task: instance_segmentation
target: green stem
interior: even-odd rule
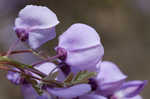
[[[21,50],[11,51],[10,54],[11,55],[24,53],[32,53],[32,50],[28,49],[26,50]],[[7,53],[5,52],[0,54],[2,56],[6,56]]]
[[[46,77],[47,76],[43,73],[33,68],[32,65],[29,65],[21,63],[17,61],[11,59],[5,56],[0,56],[0,64],[12,65],[13,66],[21,70],[26,69],[36,74],[37,74],[42,77]]]

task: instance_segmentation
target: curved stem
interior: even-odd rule
[[[9,56],[12,50],[17,47],[17,46],[20,41],[20,39],[16,39],[18,40],[12,44],[6,54],[6,56]]]
[[[0,66],[0,70],[10,71],[22,74],[22,75],[30,77],[34,79],[39,80],[52,85],[56,85],[60,87],[62,87],[62,83],[56,80],[51,80],[51,81],[38,78],[38,77],[33,76],[29,74],[27,74],[24,72],[19,71],[15,70],[12,69],[5,66]]]
[[[28,49],[26,50],[21,50],[11,51],[9,55],[19,54],[26,53],[32,53],[32,50]],[[2,56],[6,56],[7,53],[5,52],[0,54]]]
[[[39,71],[32,67],[32,65],[30,65],[24,64],[14,60],[10,59],[9,58],[5,56],[1,56],[0,59],[0,64],[4,64],[2,65],[6,64],[4,65],[10,65],[15,67],[21,70],[27,69],[28,70],[42,77],[43,77],[47,76],[43,73]]]
[[[57,54],[56,56],[53,56],[47,59],[37,62],[32,64],[33,67],[41,64],[47,62],[51,61],[58,58],[62,56],[62,55]]]

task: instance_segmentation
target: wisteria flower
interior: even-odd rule
[[[115,91],[119,89],[127,77],[127,76],[123,74],[117,66],[117,65],[111,62],[107,61],[103,61],[100,65],[100,70],[98,74],[96,79],[98,84],[98,87],[97,92],[102,95],[106,96],[110,95]]]
[[[48,8],[43,6],[28,5],[20,11],[18,16],[15,21],[15,25],[14,29],[17,34],[17,35],[21,41],[27,41],[29,44],[31,48],[35,49],[39,47],[41,45],[49,40],[53,39],[56,35],[55,31],[55,27],[59,22],[54,12],[53,12],[49,9]]]
[[[10,82],[16,85],[19,85],[22,81],[21,74],[15,72],[9,71],[6,76],[6,78],[10,81],[12,81]],[[13,70],[20,71],[16,68],[13,68]]]
[[[139,94],[143,89],[144,87],[147,83],[146,79],[145,81],[141,81],[137,80],[135,81],[133,81],[125,82],[120,89],[113,94],[111,99],[142,99],[141,95],[140,97]]]
[[[65,63],[66,63],[71,66],[78,68],[81,70],[86,69],[92,70],[95,69],[97,63],[102,59],[104,52],[104,50],[100,40],[100,38],[97,32],[91,27],[87,25],[78,23],[76,24],[74,24],[66,31],[59,37],[59,43],[57,47],[57,49],[64,49],[67,53],[66,60],[65,58]]]

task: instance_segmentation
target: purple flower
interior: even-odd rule
[[[100,65],[100,70],[96,78],[97,80],[98,86],[97,93],[98,93],[105,96],[111,95],[112,93],[120,88],[124,81],[127,77],[127,76],[123,74],[117,66],[117,65],[111,62],[107,61],[103,61]]]
[[[139,95],[139,94],[143,89],[144,87],[147,83],[146,79],[145,81],[141,81],[135,80],[137,81],[130,81],[123,84],[121,88],[117,91],[116,91],[112,97],[114,97],[111,99],[142,99]]]
[[[11,81],[11,83],[16,84],[14,85],[18,85],[22,82],[21,75],[20,74],[15,72],[9,71],[6,76],[7,79]],[[16,68],[12,68],[15,70],[20,71]]]
[[[78,69],[82,70],[86,69],[93,70],[96,68],[96,64],[101,60],[104,54],[104,50],[99,37],[98,33],[91,27],[87,25],[78,23],[76,24],[74,24],[66,31],[59,37],[59,43],[57,48],[62,48],[66,50],[67,52],[67,56],[64,62],[73,67],[80,68]]]
[[[27,5],[26,7],[19,12],[19,14],[18,19],[17,17],[15,21],[15,25],[14,29],[17,34],[18,37],[23,41],[27,41],[29,44],[31,48],[35,49],[39,47],[41,45],[49,40],[53,39],[56,35],[55,31],[55,27],[59,22],[55,14],[51,10],[46,7],[40,6],[31,5]]]
[[[85,94],[86,94],[91,91],[91,86],[88,84],[77,84],[79,85],[75,85],[71,87],[67,88],[57,88],[51,89],[53,88],[47,88],[47,89],[49,93],[59,97],[66,98],[72,98],[84,95]]]

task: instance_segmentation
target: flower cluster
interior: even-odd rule
[[[49,57],[45,57],[38,53],[37,49],[43,44],[52,39],[56,37],[55,27],[59,22],[54,12],[47,8],[47,7],[31,5],[28,5],[20,11],[18,16],[15,21],[15,25],[14,30],[18,37],[19,41],[27,43],[31,49],[23,50],[12,51],[13,45],[7,53],[2,53],[0,57],[0,65],[1,63],[0,69],[8,71],[7,78],[9,80],[14,84],[21,86],[21,90],[25,99],[141,99],[143,98],[139,95],[141,91],[147,83],[147,81],[133,80],[135,81],[126,81],[127,77],[118,67],[117,65],[109,61],[104,61],[102,60],[104,53],[104,49],[99,36],[95,29],[87,25],[79,23],[74,24],[66,30],[63,34],[59,36],[58,40],[59,40],[58,44],[55,48],[56,56]],[[9,58],[10,55],[22,53],[26,53],[26,52],[34,54],[42,57],[42,61],[39,61],[30,65],[19,62],[15,60]],[[56,61],[52,63],[53,59]]]

